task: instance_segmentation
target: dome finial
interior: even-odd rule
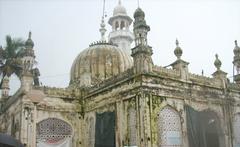
[[[176,40],[176,44],[177,48],[179,46],[179,42],[177,38]]]
[[[28,38],[26,42],[25,41],[25,45],[27,48],[31,48],[31,50],[34,46],[34,43],[31,38],[32,34],[31,31],[29,31],[28,36]]]
[[[216,57],[214,64],[218,71],[219,71],[222,64],[218,57],[218,54],[215,54],[215,59]]]
[[[28,37],[28,39],[31,39],[32,34],[30,30],[29,32]]]
[[[105,25],[104,16],[105,18],[104,12],[105,14],[105,0],[103,0],[103,13],[101,22],[99,32],[100,30],[101,36],[101,41],[105,41],[106,40],[105,37],[105,31],[106,33]]]
[[[177,38],[176,40],[175,44],[176,42],[176,47],[174,51],[174,53],[178,60],[179,59],[180,59],[182,55],[182,53],[183,53],[181,48],[179,46],[179,42]]]
[[[121,0],[119,0],[118,3],[118,5],[121,5],[122,4]]]

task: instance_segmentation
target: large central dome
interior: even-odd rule
[[[90,74],[91,82],[92,85],[97,83],[103,80],[118,74],[126,70],[132,66],[132,61],[131,57],[124,52],[116,46],[105,42],[98,42],[94,44],[92,44],[78,55],[73,64],[71,70],[71,83],[76,82],[81,82],[81,80],[85,80],[81,77],[86,73]]]

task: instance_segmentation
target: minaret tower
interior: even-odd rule
[[[134,16],[134,20],[135,18],[134,24],[134,28],[135,42],[135,46],[132,50],[132,55],[134,63],[135,73],[150,72],[152,71],[153,62],[152,61],[151,55],[153,54],[152,52],[152,48],[148,45],[147,40],[147,34],[150,30],[150,28],[146,23],[145,18],[145,14],[142,10],[142,9],[139,8],[135,11]]]
[[[130,56],[131,52],[131,43],[133,42],[134,38],[133,34],[132,33],[129,29],[130,24],[131,26],[132,20],[127,14],[126,8],[122,6],[122,4],[121,0],[119,0],[118,3],[118,5],[114,8],[113,15],[109,20],[108,23],[112,26],[112,30],[109,34],[109,42],[111,42],[114,44],[115,44],[124,51]]]
[[[233,72],[235,72],[235,69],[237,73],[233,73],[234,81],[238,84],[240,84],[240,47],[238,45],[237,40],[235,40],[235,46],[233,52],[234,52],[233,65],[234,67]]]
[[[32,75],[33,66],[35,62],[35,57],[33,47],[34,47],[34,43],[31,38],[31,32],[29,32],[28,38],[26,42],[25,43],[25,48],[24,53],[22,59],[23,69],[21,77],[21,88],[25,91],[29,91],[31,89],[33,82],[33,73]]]

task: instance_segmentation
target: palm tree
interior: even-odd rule
[[[23,52],[24,46],[25,44],[23,40],[18,38],[14,38],[14,40],[11,36],[7,35],[6,38],[6,47],[3,49],[4,48],[0,47],[0,76],[2,76],[1,82],[0,84],[0,88],[2,88],[2,83],[5,76],[11,77],[10,76],[13,74],[17,75],[19,78],[22,69],[21,64],[21,59],[20,59]]]

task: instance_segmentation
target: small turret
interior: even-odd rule
[[[177,60],[171,64],[170,64],[174,70],[180,71],[181,77],[182,79],[186,79],[187,80],[189,76],[188,75],[188,65],[189,63],[181,59],[181,57],[183,53],[183,52],[180,46],[179,47],[179,42],[176,38],[176,47],[174,51],[174,53],[177,58]]]
[[[218,54],[216,54],[215,57],[216,58],[214,62],[215,68],[216,66],[217,71],[212,74],[214,78],[222,79],[226,80],[226,75],[228,74],[221,70],[221,68],[222,62],[220,60],[218,56]]]
[[[33,47],[34,47],[34,43],[31,38],[32,34],[33,33],[29,32],[28,38],[26,42],[25,43],[25,48],[24,52],[22,56],[22,64],[23,70],[20,78],[21,80],[21,88],[25,91],[29,91],[31,88],[33,84],[33,67],[35,63],[35,57]]]
[[[134,62],[134,69],[135,73],[150,72],[152,72],[152,68],[153,64],[151,56],[152,56],[153,52],[152,53],[152,48],[148,45],[147,40],[147,34],[150,30],[150,28],[146,23],[145,19],[145,15],[143,11],[139,8],[135,11],[134,16],[135,20],[134,23],[134,28],[135,42],[135,46],[132,50],[132,55]]]

